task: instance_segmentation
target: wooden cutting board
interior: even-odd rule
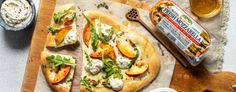
[[[170,87],[180,92],[200,92],[204,91],[209,92],[207,91],[228,92],[236,92],[231,86],[232,85],[236,85],[236,75],[235,73],[227,72],[222,72],[214,74],[209,74],[211,73],[207,72],[203,65],[200,65],[196,68],[185,68],[178,62],[177,61],[175,68]],[[36,23],[35,29],[33,35],[27,63],[25,71],[24,78],[22,83],[22,87],[21,91],[24,92],[33,92],[36,83],[38,71],[39,71],[39,66],[40,54],[43,49],[44,49],[44,45],[47,33],[47,27],[50,23],[51,17],[53,14],[54,9],[55,5],[55,0],[41,0]]]

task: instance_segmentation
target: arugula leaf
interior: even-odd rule
[[[70,62],[70,59],[63,57],[59,55],[54,56],[56,55],[52,55],[47,57],[46,58],[49,63],[50,64],[51,64],[55,67],[57,67],[61,65],[69,65],[74,66],[77,64]]]
[[[71,19],[75,19],[76,17],[76,13],[73,13],[71,17]]]
[[[107,43],[112,37],[113,32],[113,28],[111,28],[104,31],[108,33],[108,35],[106,35],[102,33],[99,34],[99,38],[101,39],[102,43]]]
[[[106,81],[102,83],[104,87],[109,88],[111,88],[111,86],[108,80],[106,80]]]
[[[63,21],[64,21],[64,25],[71,25],[76,18],[76,13],[72,13],[72,14],[69,15],[71,16],[66,16]]]
[[[95,52],[98,46],[99,38],[96,32],[96,29],[95,28],[91,23],[90,21],[84,14],[83,12],[82,14],[86,20],[89,26],[89,28],[91,32],[90,36],[92,40],[92,47]]]
[[[111,28],[104,31],[108,33],[108,35],[104,35],[106,34],[102,33],[101,26],[101,22],[99,19],[99,22],[97,26],[98,26],[99,38],[102,42],[103,43],[107,43],[112,37],[113,32],[113,28]]]
[[[53,21],[57,23],[61,21],[62,17],[63,17],[69,13],[67,12],[57,12],[59,13],[54,13],[53,19],[55,20]]]
[[[59,32],[60,28],[51,26],[48,27],[48,32],[53,33],[51,34],[55,34],[58,30]]]
[[[58,23],[62,21],[60,20],[66,15],[70,13],[70,9],[71,10],[75,7],[70,7],[69,9],[65,10],[62,12],[60,12],[54,13],[53,20],[54,18],[54,22]]]
[[[80,79],[80,84],[84,86],[85,88],[91,92],[94,92],[92,85],[90,84],[86,76],[85,75],[81,81]]]
[[[101,21],[99,19],[99,22],[97,26],[98,26],[99,38],[102,42],[103,43],[107,43],[106,38],[105,40],[105,36],[102,32],[101,27]]]
[[[102,29],[101,31],[101,22],[99,18],[98,28],[98,32],[101,33]]]
[[[92,61],[89,57],[88,53],[86,52],[85,51],[86,59],[87,61],[89,66],[92,66]]]
[[[132,60],[130,64],[128,65],[130,69],[132,66],[138,58],[139,56],[139,51],[136,47],[136,52],[135,56]]]
[[[107,35],[105,35],[101,33],[100,32],[99,37],[102,42],[103,43],[107,43],[106,37],[105,36]]]
[[[105,73],[104,79],[105,78],[107,78],[113,75],[114,78],[118,78],[123,79],[123,75],[121,74],[121,70],[120,69],[114,62],[111,58],[108,57],[104,58],[103,58],[102,62],[103,60],[103,68],[102,69]]]
[[[101,39],[102,43],[106,43],[106,41],[104,37],[104,34],[102,34],[101,25],[101,21],[99,20],[98,26],[99,38]]]

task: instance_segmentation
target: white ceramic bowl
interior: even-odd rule
[[[156,89],[149,91],[152,92],[177,92],[177,91],[171,88],[156,88]]]
[[[30,5],[32,9],[32,15],[30,20],[25,26],[21,27],[14,27],[8,25],[8,23],[7,25],[0,14],[0,26],[2,27],[7,31],[22,31],[28,29],[28,28],[33,26],[35,22],[36,11],[35,6],[32,0],[27,0]],[[2,4],[5,0],[0,0],[0,9],[2,5]]]

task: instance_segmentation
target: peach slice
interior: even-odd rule
[[[103,49],[108,48],[112,48],[112,50],[107,54],[105,54],[111,58],[111,59],[116,60],[116,56],[114,50],[112,46],[108,44],[100,44],[100,47]]]
[[[108,56],[114,60],[116,59],[116,56],[112,46],[108,44],[100,44],[100,48],[102,49],[100,49],[95,52],[91,54],[90,55],[91,58],[101,58],[104,54],[104,56]]]
[[[83,33],[83,40],[86,46],[88,46],[88,45],[90,38],[90,29],[88,23],[87,23],[84,28]],[[91,18],[93,19],[90,19],[91,24],[94,25],[95,23],[95,19]]]
[[[115,61],[116,61],[116,55],[113,49],[108,55],[109,57]]]
[[[54,77],[54,79],[52,81],[53,84],[59,83],[60,82],[66,78],[70,71],[71,67],[69,66],[64,66],[66,67],[61,67],[61,68],[56,74]]]
[[[56,33],[55,40],[56,44],[58,45],[63,41],[67,34],[72,28],[72,26],[67,26],[61,29]]]
[[[73,22],[74,18],[70,18],[66,17],[65,20],[64,25],[71,25]]]
[[[131,41],[126,39],[121,39],[116,41],[116,45],[121,53],[125,56],[129,58],[134,58],[136,54],[136,53],[133,46],[132,45]]]
[[[148,64],[147,64],[143,62],[137,62],[137,63],[133,65],[130,69],[126,71],[126,74],[131,76],[135,76],[145,73],[148,69]]]

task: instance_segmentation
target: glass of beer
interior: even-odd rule
[[[199,17],[204,18],[210,18],[216,15],[220,12],[224,2],[224,0],[190,0],[191,11],[196,15]]]

